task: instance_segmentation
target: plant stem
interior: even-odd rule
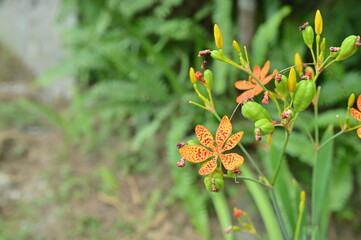
[[[243,176],[237,176],[236,178],[245,180],[254,182],[259,184],[267,188],[272,188],[272,186],[266,184],[258,180],[251,178]]]
[[[285,240],[290,240],[290,238],[287,232],[286,226],[284,222],[283,218],[280,211],[278,202],[275,194],[274,189],[270,189],[269,191],[270,191],[271,200],[276,214],[277,219],[281,229],[282,234]]]
[[[285,152],[288,142],[289,138],[289,134],[287,130],[286,129],[286,134],[285,139],[281,152],[281,156],[279,160],[278,165],[277,165],[275,173],[271,183],[271,184],[273,187],[275,183],[279,173],[280,169],[285,158]]]
[[[322,143],[318,148],[319,151],[322,147],[323,147],[330,141],[334,139],[343,133],[345,132],[342,130],[340,131],[334,135],[323,142]]]
[[[251,162],[251,163],[257,172],[259,176],[264,177],[262,178],[266,178],[265,176],[258,166],[258,165],[253,158],[244,147],[241,143],[238,143],[238,145],[241,149],[242,151]]]

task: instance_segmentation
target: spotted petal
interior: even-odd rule
[[[199,171],[199,174],[202,175],[208,175],[210,174],[216,169],[217,165],[217,158],[215,158],[211,160],[206,162],[207,163],[204,163]]]
[[[187,145],[179,149],[179,152],[183,158],[190,162],[197,163],[201,162],[211,157],[212,156],[214,156],[214,153],[213,153],[202,146],[198,145]]]
[[[361,111],[361,95],[359,95],[357,101],[357,106],[360,111]]]
[[[206,127],[205,127],[202,125],[197,125],[195,129],[195,132],[200,143],[207,147],[211,149],[214,149],[214,141],[213,137]]]
[[[351,114],[356,120],[361,121],[361,112],[354,108],[351,108],[350,111]]]
[[[232,130],[232,125],[228,117],[226,116],[224,116],[221,121],[216,133],[216,141],[218,149],[222,149],[223,145],[227,139],[228,139],[231,134]]]
[[[356,131],[357,134],[360,139],[361,139],[361,128],[358,128]]]
[[[236,153],[232,153],[228,154],[220,155],[221,161],[224,167],[228,170],[233,170],[237,168],[243,164],[244,160],[244,158],[238,154]]]
[[[238,132],[230,137],[227,141],[223,149],[222,148],[222,152],[229,150],[233,148],[238,144],[242,137],[244,132],[243,131],[239,131],[241,132]]]

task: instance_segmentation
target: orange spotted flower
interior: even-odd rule
[[[359,95],[357,101],[357,108],[360,110],[354,109],[356,108],[351,108],[350,111],[351,114],[356,120],[361,121],[361,95]],[[361,138],[361,128],[358,128],[356,131],[358,135],[359,138]]]
[[[242,100],[253,97],[261,93],[263,90],[262,86],[258,84],[258,82],[251,76],[249,76],[248,80],[244,80],[238,81],[235,83],[235,87],[240,90],[247,90],[237,97],[236,101],[239,103],[244,101]],[[271,81],[277,73],[277,70],[274,70],[272,74],[267,76],[268,72],[270,68],[270,61],[266,61],[262,69],[258,66],[254,66],[253,73],[254,76],[258,78],[263,85],[264,85]]]
[[[216,139],[215,141],[209,130],[202,125],[196,125],[195,132],[197,137],[199,141],[203,146],[199,145],[186,145],[179,149],[181,156],[186,160],[193,163],[197,163],[204,162],[199,172],[200,175],[207,175],[212,173],[217,167],[217,160],[219,156],[225,169],[229,170],[233,170],[237,168],[242,165],[244,161],[243,157],[236,153],[223,154],[223,152],[227,151],[235,147],[241,139],[243,135],[243,131],[238,132],[230,137],[232,130],[232,125],[228,117],[224,116],[221,121],[216,133]],[[209,160],[207,159],[212,158]]]

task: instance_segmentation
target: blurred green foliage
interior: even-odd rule
[[[237,1],[137,0],[97,0],[91,1],[63,0],[59,22],[71,17],[75,19],[75,23],[64,32],[64,39],[67,55],[60,64],[39,79],[37,83],[44,85],[61,76],[75,76],[74,96],[68,110],[60,113],[37,103],[29,102],[28,106],[41,112],[66,132],[68,143],[77,145],[84,149],[102,148],[109,139],[120,142],[115,148],[101,150],[114,152],[115,159],[114,164],[122,174],[130,174],[135,171],[163,175],[165,171],[162,166],[167,166],[174,184],[165,201],[169,203],[181,200],[195,227],[204,238],[209,239],[210,233],[208,204],[210,200],[209,195],[196,184],[201,181],[193,168],[178,169],[175,164],[180,157],[174,144],[187,140],[195,125],[201,123],[216,127],[216,121],[207,114],[187,103],[197,97],[192,93],[188,75],[189,66],[200,69],[201,59],[196,57],[198,51],[207,48],[214,48],[212,38],[212,23],[218,23],[227,41],[238,38],[237,17]],[[333,1],[329,0],[313,2],[299,0],[289,1],[265,1],[258,1],[256,25],[259,26],[253,40],[251,62],[261,64],[267,59],[271,59],[271,67],[281,69],[293,64],[293,56],[296,51],[303,55],[305,63],[309,58],[297,27],[308,19],[312,19],[315,9],[322,9],[327,39],[327,47],[339,45],[345,36],[360,33],[357,23],[361,6],[355,1]],[[361,54],[357,54],[345,63],[335,65],[321,78],[322,90],[320,102],[321,111],[318,124],[325,129],[330,120],[337,126],[336,111],[342,118],[349,94],[359,87]],[[347,133],[336,140],[337,149],[334,166],[334,186],[330,206],[335,211],[342,211],[354,191],[361,183],[360,163],[361,153],[355,134]],[[307,183],[307,174],[314,163],[303,149],[309,142],[303,133],[304,126],[312,133],[314,126],[306,124],[312,118],[306,113],[301,115],[304,125],[299,126],[291,139],[287,154],[291,158],[290,167],[296,177]],[[233,86],[234,81],[245,78],[222,63],[210,63],[215,74],[216,107],[220,113],[229,114],[237,104],[229,101],[238,95]],[[103,184],[102,191],[114,192],[115,185],[114,175],[105,168],[98,171]],[[85,218],[77,232],[96,227],[97,221]],[[248,124],[237,116],[242,124],[234,128],[244,129]],[[251,143],[251,138],[245,138],[245,142]],[[0,111],[9,111],[5,106]],[[278,142],[276,134],[274,141]]]

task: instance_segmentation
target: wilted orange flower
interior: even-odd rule
[[[356,120],[361,121],[361,95],[359,95],[357,101],[357,106],[358,110],[354,108],[351,108],[350,111],[351,114]],[[359,138],[361,138],[361,128],[358,128],[356,131],[358,135]]]
[[[228,117],[224,116],[221,121],[216,133],[216,139],[215,141],[209,130],[202,125],[196,125],[195,132],[197,137],[199,141],[203,146],[199,145],[187,145],[179,149],[181,156],[188,161],[194,163],[199,163],[204,161],[212,157],[214,157],[208,161],[204,162],[199,172],[200,175],[207,175],[212,173],[217,167],[217,160],[219,156],[224,167],[228,170],[233,170],[237,168],[242,165],[244,161],[243,157],[236,153],[223,154],[222,153],[235,147],[241,139],[243,135],[243,131],[238,132],[230,137],[232,130],[232,125]]]
[[[253,97],[259,94],[263,91],[263,89],[252,76],[249,76],[248,80],[244,80],[238,81],[235,83],[235,87],[240,90],[247,90],[237,97],[236,101],[239,103],[243,101],[245,99]],[[254,66],[253,73],[260,81],[263,85],[264,85],[271,81],[277,73],[279,71],[275,70],[274,70],[272,74],[267,76],[268,72],[270,68],[270,61],[266,61],[262,69],[258,66]]]

